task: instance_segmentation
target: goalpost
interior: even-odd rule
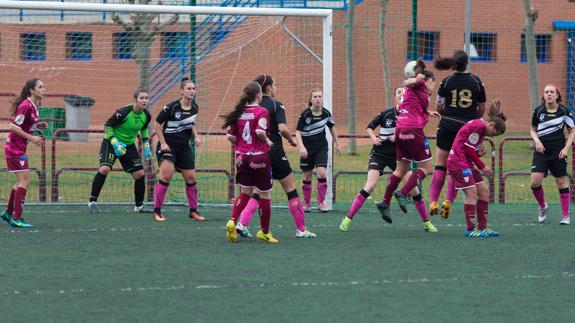
[[[0,81],[0,89],[18,92],[27,78],[40,77],[52,96],[45,98],[41,112],[51,120],[51,129],[47,132],[45,189],[48,202],[84,203],[89,195],[89,187],[97,165],[103,125],[116,109],[133,101],[132,92],[142,84],[150,89],[150,106],[153,117],[163,105],[178,98],[180,77],[190,76],[196,81],[199,109],[198,126],[203,144],[196,148],[196,163],[201,203],[228,203],[227,181],[233,174],[229,145],[221,134],[219,115],[230,109],[238,98],[244,85],[258,74],[274,75],[278,89],[276,98],[285,104],[289,128],[295,131],[297,116],[307,105],[309,90],[318,86],[323,88],[325,108],[332,110],[332,9],[296,9],[256,8],[258,2],[251,0],[222,1],[221,6],[192,7],[182,0],[168,0],[161,3],[140,5],[91,3],[86,0],[81,3],[44,1],[0,1],[0,44],[3,54],[0,59],[4,76]],[[103,202],[132,202],[131,176],[113,171],[99,198]],[[94,104],[77,111],[70,104],[69,95],[87,96],[96,100]],[[332,143],[328,133],[329,147],[328,184],[327,204],[331,209],[332,193]],[[299,153],[287,145],[286,152],[294,170],[299,169]],[[71,130],[59,135],[52,132],[56,128],[72,128],[98,130],[81,136]],[[173,185],[168,199],[177,202],[186,200],[178,185]],[[32,151],[31,156],[32,167],[42,170],[39,151]],[[7,128],[7,111],[1,111],[0,128]],[[275,201],[285,199],[284,193],[277,188],[272,196]],[[54,111],[62,111],[66,105],[66,119],[53,117]],[[70,117],[84,119],[85,126],[77,126],[80,122],[71,122]],[[0,102],[7,106],[11,96],[0,96]],[[33,195],[28,200],[42,199]]]

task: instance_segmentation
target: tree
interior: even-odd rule
[[[346,57],[347,79],[348,111],[348,132],[353,135],[356,131],[355,101],[354,78],[353,53],[353,37],[354,15],[354,9],[356,4],[355,0],[350,0],[348,5],[346,21]],[[349,152],[352,156],[357,154],[357,147],[355,138],[349,138]]]
[[[385,97],[386,99],[386,106],[391,108],[392,104],[389,82],[389,72],[387,62],[386,50],[385,43],[385,22],[387,10],[387,5],[389,0],[381,0],[380,25],[380,45],[382,62],[382,66]]]
[[[130,14],[130,22],[126,24],[115,12],[111,14],[113,22],[123,27],[124,31],[126,32],[130,43],[131,53],[139,69],[139,75],[140,87],[149,89],[151,73],[151,48],[156,36],[160,31],[162,26],[173,25],[177,23],[179,19],[179,15],[174,15],[166,23],[154,22],[160,15],[156,13],[136,13]],[[136,1],[140,4],[150,4],[151,0],[127,0],[127,3],[132,4]],[[162,5],[162,1],[160,0],[157,5]]]
[[[531,5],[530,0],[524,0],[525,18],[525,44],[528,67],[530,96],[531,102],[531,110],[533,110],[539,105],[538,92],[538,80],[536,66],[536,52],[535,43],[534,26],[538,15],[537,11]]]

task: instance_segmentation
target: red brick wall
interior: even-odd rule
[[[1,25],[0,30],[1,43],[0,60],[2,71],[0,78],[0,91],[18,92],[26,79],[37,76],[45,80],[48,91],[93,96],[97,102],[91,113],[91,127],[100,127],[114,109],[130,101],[132,92],[138,85],[138,70],[135,61],[112,60],[112,32],[121,30],[117,27],[103,27],[99,25],[61,25],[57,28],[53,25]],[[244,84],[260,73],[273,74],[277,81],[278,98],[286,104],[290,126],[294,129],[297,115],[305,107],[308,90],[320,84],[321,66],[310,62],[309,56],[277,27],[273,30],[228,56],[215,58],[207,64],[198,65],[198,98],[202,108],[201,123],[204,129],[218,130],[220,122],[216,117],[230,108],[237,99]],[[470,70],[482,78],[487,90],[488,100],[501,99],[505,110],[509,115],[509,130],[514,131],[528,131],[530,116],[527,64],[520,62],[520,37],[524,23],[523,3],[518,1],[473,0],[471,27],[472,32],[497,32],[497,47],[496,62],[473,62]],[[379,23],[380,1],[366,0],[356,8],[354,35],[355,84],[357,132],[362,133],[365,126],[377,112],[386,107],[382,73],[381,53],[379,43]],[[536,25],[536,33],[552,33],[552,62],[537,64],[540,88],[551,81],[564,89],[566,85],[566,33],[552,30],[552,20],[574,20],[575,4],[562,0],[532,0],[532,4],[540,12]],[[439,54],[450,55],[454,49],[463,49],[465,1],[438,0],[434,1],[419,1],[418,26],[419,31],[436,31],[440,33]],[[411,1],[390,1],[385,34],[391,78],[390,89],[400,83],[407,54],[407,31],[411,29]],[[333,110],[341,133],[347,130],[347,81],[345,59],[345,12],[336,11],[334,21]],[[66,31],[94,31],[93,44],[109,44],[94,47],[92,61],[65,61],[64,40]],[[19,40],[14,35],[28,31],[45,31],[47,35],[47,62],[21,62],[18,57]],[[314,26],[315,31],[303,36],[310,44],[321,44],[321,39],[311,39],[313,35],[320,36],[322,30]],[[177,97],[179,91],[176,87],[160,100],[161,105]],[[62,99],[50,98],[45,100],[44,105],[63,106]],[[0,117],[6,117],[8,98],[0,97],[0,102],[6,109],[0,110]],[[156,59],[160,54],[160,41],[155,41],[153,54]],[[447,76],[448,72],[438,72],[439,79]],[[298,26],[291,22],[290,29],[298,30]],[[315,51],[321,53],[321,48],[314,46]]]

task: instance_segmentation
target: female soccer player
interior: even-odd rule
[[[542,182],[549,170],[555,178],[557,187],[559,191],[562,210],[562,218],[559,224],[566,225],[570,224],[569,209],[570,200],[569,187],[569,178],[567,173],[568,153],[575,137],[575,131],[572,117],[566,108],[561,104],[561,95],[559,89],[551,83],[545,86],[540,106],[534,112],[532,118],[532,126],[530,134],[535,144],[535,148],[531,170],[531,188],[539,206],[538,223],[545,223],[548,213],[548,207],[545,200]],[[570,133],[565,141],[564,131],[565,125]]]
[[[428,112],[430,94],[435,86],[435,78],[432,72],[425,69],[425,65],[422,60],[418,60],[415,70],[416,77],[407,79],[404,83],[406,88],[403,96],[403,100],[398,110],[395,133],[397,168],[389,178],[383,201],[376,204],[383,218],[390,218],[390,211],[389,207],[392,195],[395,196],[402,211],[407,213],[407,194],[416,187],[427,175],[431,174],[431,151],[423,130],[428,121],[429,116],[439,117],[438,112]],[[414,171],[401,189],[395,191],[402,179],[410,169],[410,161],[415,161],[418,165],[418,169]]]
[[[500,110],[500,101],[494,101],[489,108],[487,118],[478,118],[467,123],[458,131],[447,161],[447,168],[453,179],[455,189],[465,192],[464,210],[467,227],[465,237],[486,237],[499,236],[499,233],[487,228],[488,217],[489,191],[479,170],[489,177],[494,172],[480,160],[479,154],[485,136],[495,136],[502,135],[506,129],[506,117]],[[474,222],[477,214],[477,228]]]
[[[145,212],[143,203],[145,192],[145,180],[143,167],[140,155],[135,144],[136,137],[139,133],[142,139],[144,156],[148,160],[151,156],[150,147],[148,139],[148,125],[151,120],[151,114],[146,110],[149,100],[148,91],[139,87],[134,93],[135,102],[120,108],[107,120],[104,127],[105,131],[99,154],[100,158],[98,171],[93,180],[91,194],[88,205],[90,212],[95,213],[99,212],[97,201],[104,183],[116,160],[118,158],[124,171],[131,174],[134,180],[134,193],[135,203],[134,212]]]
[[[227,137],[230,142],[235,145],[236,153],[236,166],[237,170],[236,181],[240,186],[240,195],[251,196],[242,212],[242,219],[245,212],[253,214],[258,206],[260,210],[261,229],[256,235],[257,239],[270,243],[278,243],[269,230],[271,215],[271,203],[270,198],[273,181],[271,177],[271,159],[268,152],[273,143],[267,136],[269,120],[268,110],[258,105],[262,98],[261,86],[254,80],[245,86],[243,94],[233,111],[223,116],[224,122],[222,128],[227,130]],[[237,238],[236,224],[234,219],[230,219],[226,225],[226,236],[228,240],[234,242]]]
[[[333,138],[334,147],[339,155],[341,153],[341,149],[335,128],[335,124],[331,114],[328,110],[323,107],[323,99],[321,89],[313,89],[310,93],[308,101],[308,106],[299,116],[297,125],[296,136],[300,152],[300,167],[304,173],[302,189],[304,193],[304,197],[305,205],[304,210],[311,210],[312,172],[316,167],[317,181],[317,193],[318,209],[322,212],[327,212],[328,210],[324,203],[327,192],[327,181],[326,177],[328,158],[328,143],[326,138],[325,127],[327,126]]]
[[[363,205],[375,188],[381,175],[386,167],[390,168],[393,172],[396,168],[396,155],[395,138],[394,136],[397,110],[401,103],[404,90],[402,86],[395,89],[395,107],[379,113],[370,123],[367,127],[366,130],[374,144],[369,157],[368,168],[368,177],[367,182],[364,187],[356,196],[349,211],[340,224],[340,230],[344,232],[348,230],[355,215]],[[428,221],[428,216],[425,208],[425,204],[416,186],[410,193],[423,221]],[[430,232],[437,232],[437,229],[429,222],[428,224],[424,223],[424,228]],[[378,127],[380,127],[378,137],[373,131]],[[383,218],[386,222],[391,223],[393,219],[389,218]]]
[[[482,82],[476,75],[466,72],[469,59],[468,55],[462,50],[456,50],[452,57],[439,58],[435,60],[435,68],[439,70],[454,70],[453,74],[443,79],[438,89],[437,104],[437,110],[442,116],[437,129],[436,165],[431,184],[429,197],[430,203],[429,214],[434,215],[439,213],[438,199],[443,187],[446,176],[446,161],[458,130],[468,121],[479,118],[484,114],[486,98],[485,90]],[[445,200],[442,204],[441,216],[447,218],[451,209],[450,200],[455,199],[454,191],[451,187]]]
[[[298,145],[291,135],[290,131],[286,124],[286,120],[285,109],[282,103],[275,99],[276,83],[271,75],[258,75],[255,80],[261,86],[263,96],[259,105],[268,110],[270,122],[270,138],[273,143],[269,153],[271,159],[272,175],[273,179],[278,180],[287,196],[289,209],[294,221],[296,228],[296,238],[315,238],[316,234],[307,230],[305,223],[304,209],[295,186],[295,181],[290,164],[286,156],[283,146],[282,137],[286,139],[293,148]],[[249,195],[240,194],[235,201],[231,218],[236,221],[247,204],[249,199]],[[241,221],[238,222],[236,228],[238,233],[244,237],[252,237],[247,227],[251,219],[250,213],[243,213]]]
[[[32,224],[26,222],[22,217],[26,194],[29,183],[29,166],[28,157],[26,153],[28,140],[37,146],[41,146],[45,143],[42,137],[32,135],[38,129],[46,129],[48,125],[44,122],[39,122],[39,114],[38,107],[46,91],[43,82],[37,78],[32,79],[27,80],[21,91],[20,95],[11,104],[9,111],[11,117],[10,130],[4,148],[7,167],[10,172],[15,174],[17,181],[11,190],[8,202],[7,207],[1,215],[2,219],[8,222],[12,227],[27,228],[33,228]]]
[[[189,217],[198,221],[205,221],[205,218],[200,215],[197,210],[198,198],[198,192],[196,184],[195,159],[189,144],[190,138],[194,136],[196,148],[201,144],[195,125],[198,111],[198,107],[195,101],[196,88],[194,82],[187,77],[182,79],[180,84],[181,98],[166,105],[158,114],[154,124],[155,132],[158,138],[157,155],[159,166],[159,180],[156,186],[154,205],[154,219],[161,222],[166,220],[161,211],[167,191],[175,170],[181,173],[185,183],[185,189],[189,205]]]

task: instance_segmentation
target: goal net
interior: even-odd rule
[[[234,194],[233,182],[234,168],[232,149],[224,136],[219,115],[230,110],[238,99],[245,84],[260,74],[273,75],[277,86],[277,98],[286,106],[287,124],[294,133],[298,114],[307,106],[309,90],[318,87],[324,88],[324,105],[331,110],[331,10],[255,9],[256,1],[223,1],[220,7],[189,7],[187,1],[173,0],[142,5],[89,3],[0,1],[0,36],[2,77],[0,81],[0,103],[5,107],[18,95],[25,81],[34,77],[41,78],[48,90],[40,108],[41,118],[48,120],[49,128],[42,133],[46,138],[45,151],[30,145],[29,152],[32,171],[28,202],[85,203],[90,196],[91,182],[97,170],[104,123],[118,108],[134,101],[133,92],[140,86],[148,87],[150,95],[150,111],[154,119],[161,107],[180,97],[180,80],[186,75],[196,82],[199,111],[197,122],[201,143],[195,150],[200,203],[227,203]],[[103,188],[99,201],[103,203],[133,203],[132,177],[122,172],[118,161]],[[167,200],[173,202],[186,202],[182,178],[176,173]],[[9,125],[7,108],[0,111],[0,139],[5,142]],[[147,184],[153,184],[157,165],[155,158],[147,164]],[[293,169],[299,169],[299,155],[296,149],[286,148]],[[285,195],[278,184],[273,193],[275,201],[285,200]],[[3,183],[13,182],[13,176],[2,169],[0,176]],[[1,190],[0,200],[6,201],[9,190]]]

